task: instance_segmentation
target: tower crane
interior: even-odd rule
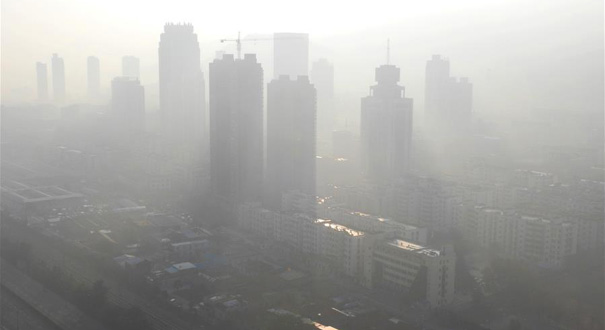
[[[227,42],[234,42],[236,43],[237,53],[237,58],[241,60],[241,43],[244,41],[272,41],[276,39],[301,39],[301,37],[297,37],[293,36],[291,37],[277,38],[274,37],[266,38],[242,39],[241,40],[240,33],[239,31],[236,39],[220,39],[221,44],[222,43]]]

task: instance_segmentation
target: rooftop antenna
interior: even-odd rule
[[[388,37],[387,42],[387,65],[391,64],[390,63],[390,40]]]
[[[241,44],[240,31],[238,31],[238,36],[236,42],[237,49],[237,53],[238,59],[241,59]]]

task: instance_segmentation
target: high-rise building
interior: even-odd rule
[[[88,91],[88,98],[97,98],[100,93],[100,62],[98,58],[90,55],[87,59],[87,73],[88,85],[87,83]]]
[[[65,75],[64,60],[55,53],[52,57],[51,62],[52,67],[53,97],[55,101],[61,103],[65,101],[66,88],[65,85]]]
[[[335,113],[334,108],[334,72],[333,65],[325,59],[320,59],[312,64],[310,78],[317,91],[317,120],[318,134],[328,138],[333,129]]]
[[[145,105],[144,88],[140,83],[138,79],[130,77],[117,77],[112,80],[112,115],[117,121],[117,126],[131,132],[144,130],[145,125]]]
[[[324,98],[329,99],[333,98],[334,94],[334,69],[332,64],[327,59],[323,58],[313,62],[311,72],[310,78],[315,87],[317,91],[317,96],[319,100]]]
[[[36,65],[37,83],[37,91],[38,101],[46,101],[48,98],[48,87],[47,68],[46,64],[38,62]]]
[[[400,69],[393,65],[383,65],[375,70],[377,85],[370,87],[370,95],[361,100],[361,153],[362,167],[364,174],[369,180],[379,183],[385,183],[402,177],[410,167],[410,156],[412,133],[413,107],[413,99],[405,97],[405,88],[397,84],[400,78]]]
[[[431,60],[427,61],[425,73],[425,114],[429,120],[434,120],[434,118],[447,107],[447,100],[450,72],[449,61],[438,55],[433,55]]]
[[[262,198],[263,160],[263,69],[254,54],[245,54],[244,59],[234,59],[233,54],[225,54],[222,59],[215,59],[210,65],[209,71],[210,121],[210,170],[212,194],[220,205],[229,207],[242,202],[260,202]]]
[[[293,78],[300,76],[308,76],[309,39],[308,34],[304,33],[274,33],[274,78],[278,78],[283,75],[287,75]]]
[[[140,79],[140,63],[139,58],[132,56],[123,56],[122,59],[122,76],[126,77],[130,77]]]
[[[200,50],[196,35],[191,24],[166,24],[160,37],[159,50],[159,78],[160,114],[165,134],[172,138],[182,141],[191,142],[203,142],[206,132],[205,115],[205,84],[200,65]]]
[[[314,87],[306,76],[299,76],[297,80],[290,80],[289,76],[284,75],[268,84],[267,121],[267,165],[266,202],[269,207],[275,209],[281,209],[282,194],[291,191],[298,191],[310,196],[315,196],[315,171],[316,151],[315,132],[316,110],[316,91]]]
[[[458,79],[454,78],[451,84],[450,98],[451,102],[452,111],[454,116],[454,122],[468,123],[471,119],[472,113],[472,95],[473,85],[469,81],[467,77],[462,77]]]
[[[425,75],[425,116],[429,125],[436,129],[459,128],[470,121],[472,112],[472,85],[467,78],[460,78],[460,80],[450,76],[450,68],[449,61],[439,55],[433,55],[431,60],[427,61]]]

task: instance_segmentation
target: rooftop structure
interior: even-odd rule
[[[339,232],[342,232],[354,237],[359,236],[363,236],[365,233],[361,231],[355,230],[339,224],[331,222],[330,220],[322,220],[320,219],[317,223],[321,224],[325,227],[332,229]]]
[[[361,156],[363,173],[371,181],[377,183],[391,182],[404,176],[410,166],[410,159],[412,138],[413,100],[405,97],[405,88],[399,85],[400,69],[393,65],[382,65],[375,70],[376,85],[370,87],[370,95],[361,99],[361,107],[360,135],[361,143]]]
[[[58,200],[83,197],[81,194],[72,192],[57,186],[29,187],[30,186],[14,181],[10,181],[2,184],[1,189],[3,197],[15,199],[23,203],[32,203],[45,201]]]
[[[387,244],[397,247],[404,250],[426,255],[432,257],[436,257],[440,256],[440,251],[438,250],[427,248],[423,246],[399,239],[394,239]]]
[[[189,262],[181,262],[183,263],[174,264],[171,266],[166,268],[165,271],[170,274],[173,274],[178,272],[183,271],[194,269],[196,269],[196,267],[193,263]]]

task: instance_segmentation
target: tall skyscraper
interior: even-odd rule
[[[459,80],[450,76],[450,68],[449,61],[439,55],[433,55],[431,60],[427,61],[425,75],[425,115],[429,125],[436,129],[459,129],[461,124],[466,124],[471,120],[472,108],[472,85],[466,77]]]
[[[204,80],[200,65],[200,50],[196,35],[191,24],[166,24],[160,37],[159,50],[159,78],[160,114],[164,131],[169,137],[188,142],[200,142],[204,139],[206,131],[205,116],[205,87]]]
[[[123,56],[122,59],[122,76],[126,77],[130,77],[140,79],[140,63],[139,58],[132,56]]]
[[[310,78],[317,91],[317,127],[318,133],[322,138],[329,139],[333,129],[335,113],[334,108],[334,72],[333,65],[325,59],[321,59],[312,63],[312,66]]]
[[[65,101],[66,88],[65,85],[65,71],[63,58],[60,58],[55,52],[51,59],[52,71],[53,93],[53,97],[55,101],[61,103]]]
[[[393,65],[383,65],[375,70],[377,85],[370,87],[370,95],[361,100],[361,146],[362,168],[366,177],[371,181],[382,183],[401,178],[410,166],[410,157],[412,133],[413,107],[413,100],[405,97],[405,88],[398,85],[400,77],[400,69]]]
[[[315,196],[316,176],[315,164],[316,160],[315,124],[316,118],[316,91],[314,87],[306,76],[299,76],[297,80],[291,80],[288,76],[284,75],[268,84],[267,121],[267,163],[266,186],[266,206],[277,210],[281,209],[282,194],[292,191],[296,191],[309,196]]]
[[[308,76],[309,40],[308,33],[274,33],[274,78],[278,78],[283,75],[287,75],[293,78],[300,76]]]
[[[316,61],[312,64],[311,74],[310,78],[317,91],[317,95],[318,99],[327,98],[333,98],[334,94],[334,69],[332,64],[327,59],[323,58]]]
[[[451,77],[452,82],[450,95],[451,105],[454,115],[458,120],[456,121],[463,123],[467,123],[471,120],[472,114],[472,96],[473,86],[466,77],[462,77],[458,79]]]
[[[130,77],[117,77],[112,80],[112,116],[115,120],[117,128],[130,133],[144,130],[145,126],[145,103],[144,88],[140,83],[138,79]]]
[[[38,62],[36,65],[37,83],[37,91],[38,101],[47,101],[48,97],[48,84],[47,69],[47,65],[43,63]]]
[[[87,70],[88,86],[87,84],[88,90],[88,97],[92,99],[99,97],[100,91],[100,62],[98,58],[90,55],[87,59]]]
[[[232,206],[241,202],[260,202],[262,198],[263,160],[263,71],[254,54],[245,54],[244,59],[235,60],[232,54],[225,54],[222,59],[215,59],[210,65],[209,71],[210,121],[210,154],[211,158],[210,169],[212,194],[222,206]]]

